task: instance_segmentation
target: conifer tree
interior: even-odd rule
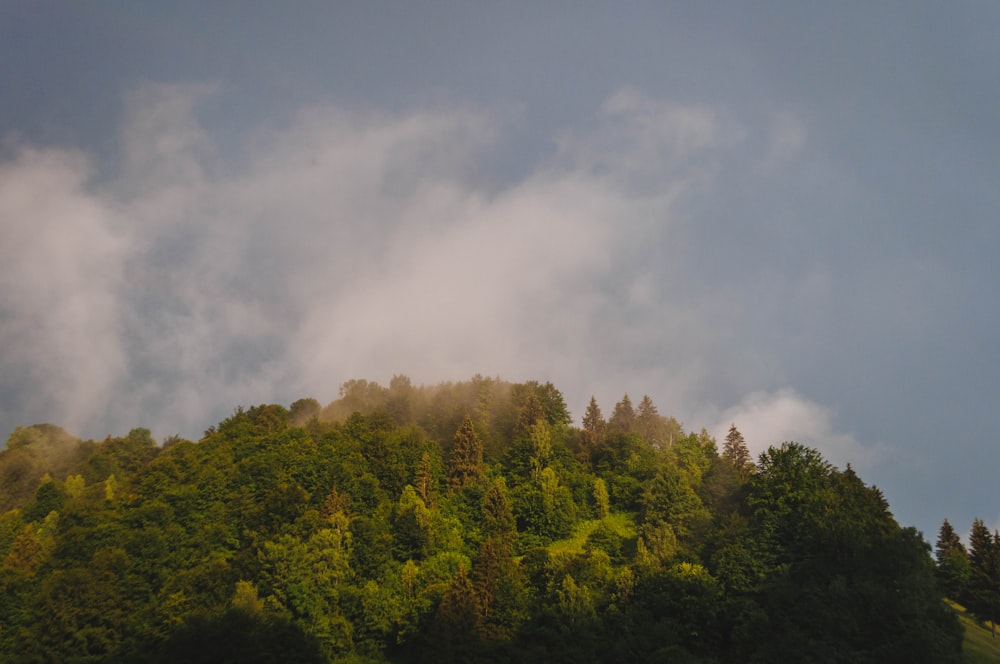
[[[465,415],[461,425],[455,435],[454,442],[449,458],[448,469],[449,469],[448,478],[450,486],[454,489],[460,489],[475,483],[483,474],[483,446],[475,430],[470,415]]]
[[[616,432],[623,433],[631,432],[635,423],[636,414],[627,392],[615,406],[611,417],[608,423],[608,428]]]
[[[969,538],[969,559],[972,570],[969,594],[973,611],[991,622],[993,636],[996,637],[996,620],[1000,611],[1000,533],[990,534],[989,530],[978,517],[973,523]]]
[[[528,435],[538,421],[545,421],[545,414],[541,402],[535,394],[531,393],[524,404],[519,410],[518,419],[514,436],[519,438]]]
[[[433,473],[429,453],[424,451],[414,477],[414,486],[419,496],[427,506],[433,506]]]
[[[657,446],[662,445],[663,441],[663,434],[665,430],[665,421],[663,417],[659,415],[658,410],[648,395],[644,395],[639,404],[635,420],[635,426],[636,430],[650,445]]]
[[[723,449],[722,458],[726,460],[734,467],[741,478],[745,478],[752,472],[753,466],[750,453],[746,445],[743,437],[734,424],[732,424],[726,437]]]
[[[580,433],[580,457],[589,464],[593,452],[603,443],[607,425],[595,397],[592,396],[582,421],[582,429]]]
[[[502,477],[493,481],[485,493],[482,500],[483,528],[487,536],[494,538],[508,550],[513,544],[513,539],[516,533],[516,523],[507,496],[507,486]]]
[[[461,566],[457,574],[444,592],[435,617],[433,630],[436,644],[440,649],[440,661],[469,662],[479,645],[482,626],[481,604],[477,593],[465,567]]]
[[[959,537],[947,519],[945,519],[940,529],[935,549],[937,561],[937,574],[947,595],[955,600],[963,598],[970,579],[971,569],[967,552]]]

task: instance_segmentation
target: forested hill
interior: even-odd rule
[[[724,442],[686,430],[645,397],[635,406],[626,395],[606,417],[593,399],[578,429],[573,426],[560,392],[553,385],[477,378],[425,388],[397,376],[387,388],[363,380],[344,384],[339,399],[323,408],[315,399],[238,410],[195,442],[173,438],[158,445],[144,428],[104,441],[80,441],[52,424],[18,428],[0,455],[0,660],[12,662],[457,662],[461,661],[628,662],[959,662],[962,635],[958,620],[942,599],[928,546],[917,531],[897,525],[882,495],[851,471],[834,469],[815,451],[791,442],[770,448],[753,462],[735,425]]]

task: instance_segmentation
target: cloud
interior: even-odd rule
[[[828,461],[841,468],[850,462],[855,468],[866,469],[878,462],[884,452],[879,445],[865,446],[851,434],[835,431],[834,414],[829,408],[805,398],[792,389],[786,388],[772,392],[754,392],[748,395],[738,404],[725,410],[710,431],[721,444],[733,423],[743,435],[748,447],[755,456],[769,447],[779,445],[784,442],[797,442],[819,450]]]
[[[610,98],[592,129],[564,132],[551,159],[499,189],[480,169],[502,134],[504,118],[480,109],[454,106],[395,113],[324,106],[306,108],[282,122],[246,131],[236,159],[224,156],[195,115],[199,104],[216,92],[204,87],[148,85],[127,96],[119,171],[94,182],[81,154],[23,150],[0,170],[0,218],[5,234],[5,280],[0,288],[5,342],[0,389],[29,395],[2,422],[8,429],[25,417],[52,420],[91,436],[146,425],[161,435],[195,435],[240,404],[332,397],[340,383],[355,376],[384,381],[399,371],[422,383],[465,378],[477,372],[507,378],[553,380],[580,411],[592,392],[611,403],[619,390],[645,391],[676,414],[703,397],[713,381],[741,381],[728,298],[710,298],[692,287],[695,264],[685,257],[685,224],[676,203],[711,178],[713,161],[740,139],[741,131],[712,109],[660,102],[628,88]]]
[[[84,427],[105,416],[112,406],[108,400],[116,382],[127,370],[127,357],[120,343],[121,321],[119,300],[123,285],[122,261],[128,248],[127,230],[111,206],[88,187],[89,167],[86,158],[77,152],[16,147],[13,157],[0,165],[0,223],[4,239],[0,246],[0,333],[2,339],[0,391],[8,411],[45,413],[71,427]]]

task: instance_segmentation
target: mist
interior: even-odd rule
[[[611,95],[586,127],[570,127],[552,137],[550,153],[515,181],[499,186],[487,169],[510,119],[496,112],[456,104],[394,113],[319,105],[300,109],[281,122],[246,130],[238,158],[227,157],[198,121],[198,107],[218,92],[207,86],[145,85],[127,95],[118,158],[104,174],[80,151],[13,143],[0,171],[0,212],[6,237],[2,288],[4,428],[50,420],[80,436],[99,437],[145,425],[161,438],[176,433],[192,438],[239,406],[312,396],[326,404],[348,378],[386,382],[402,373],[421,385],[482,375],[554,382],[578,419],[592,394],[609,410],[624,393],[649,394],[663,411],[691,428],[728,426],[729,419],[748,420],[748,440],[771,444],[775,435],[807,434],[807,440],[836,452],[836,460],[870,461],[871,451],[821,417],[818,436],[810,431],[823,407],[779,383],[761,398],[760,365],[768,360],[735,332],[743,315],[734,294],[699,282],[702,264],[691,256],[697,228],[685,205],[712,192],[725,159],[746,143],[749,130],[717,109],[663,102],[626,87]],[[759,139],[760,156],[773,167],[801,146],[805,133],[795,120],[784,116]]]

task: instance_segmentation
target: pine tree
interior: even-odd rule
[[[636,430],[643,438],[649,444],[655,447],[663,446],[663,434],[665,430],[665,421],[663,417],[659,415],[656,407],[648,395],[644,395],[638,407],[635,423]]]
[[[579,455],[585,462],[589,463],[593,453],[603,443],[607,426],[595,397],[592,396],[583,418],[580,434],[580,446]]]
[[[627,392],[621,400],[616,404],[611,417],[608,423],[608,428],[616,432],[625,433],[631,432],[635,423],[636,414]]]
[[[435,617],[433,629],[434,641],[440,649],[438,661],[455,662],[470,661],[479,646],[482,626],[481,604],[475,588],[463,565],[443,594]]]
[[[743,437],[734,424],[732,424],[726,437],[723,449],[722,458],[728,461],[736,470],[740,477],[745,479],[752,471],[754,466],[751,460],[751,456]]]
[[[466,414],[454,438],[454,443],[449,458],[449,471],[448,478],[450,486],[454,489],[460,489],[475,483],[483,475],[483,446],[475,430],[470,416]]]
[[[970,579],[971,569],[967,552],[959,537],[947,519],[945,519],[940,530],[935,549],[937,561],[937,575],[947,595],[952,598],[957,599],[963,598]]]
[[[1000,533],[990,534],[989,530],[978,517],[973,523],[969,538],[969,561],[972,570],[969,595],[971,610],[991,622],[993,636],[996,637],[996,620],[1000,611]]]
[[[508,501],[506,483],[502,477],[493,481],[485,493],[482,500],[481,509],[483,516],[483,530],[488,537],[494,538],[508,550],[512,547],[516,529],[515,519]]]
[[[515,437],[519,438],[529,435],[536,423],[540,421],[545,421],[545,413],[541,402],[535,394],[531,393],[524,404],[519,410],[518,419],[515,431]]]
[[[418,494],[427,506],[433,506],[434,502],[433,497],[433,485],[434,481],[432,468],[429,453],[424,451],[414,477],[414,486]]]

